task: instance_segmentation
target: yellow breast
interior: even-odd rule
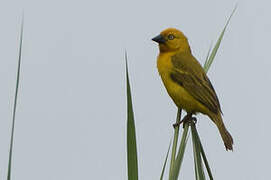
[[[177,106],[181,108],[187,110],[185,111],[193,113],[200,112],[206,114],[208,110],[200,103],[187,92],[183,87],[176,83],[171,79],[170,75],[173,70],[173,66],[171,60],[171,56],[175,53],[160,53],[157,60],[157,66],[159,73],[169,95]]]

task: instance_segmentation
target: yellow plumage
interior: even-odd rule
[[[157,60],[157,67],[160,75],[168,93],[178,107],[180,107],[184,109],[188,112],[201,112],[205,114],[207,114],[208,110],[192,96],[191,97],[190,93],[181,86],[172,80],[169,73],[173,72],[173,66],[171,62],[171,57],[174,55],[170,52],[171,53],[166,53],[160,54]]]
[[[230,134],[226,129],[223,122],[221,115],[221,110],[218,98],[212,85],[206,74],[201,66],[196,59],[192,55],[188,41],[184,34],[178,30],[173,28],[165,29],[160,35],[152,39],[159,43],[159,48],[160,52],[157,59],[157,66],[159,73],[169,95],[177,106],[185,110],[189,113],[193,114],[200,112],[209,116],[212,121],[216,124],[218,128],[227,150],[229,149],[232,150],[233,139]]]

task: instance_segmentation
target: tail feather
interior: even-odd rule
[[[222,138],[227,151],[229,150],[233,150],[233,139],[231,135],[227,130],[223,122],[221,115],[219,114],[220,115],[216,115],[211,119],[214,121],[218,128],[221,136]]]

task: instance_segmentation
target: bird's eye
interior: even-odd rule
[[[169,34],[168,37],[169,40],[173,40],[175,38],[173,34]]]

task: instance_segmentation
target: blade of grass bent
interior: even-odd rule
[[[174,136],[172,149],[171,156],[170,170],[169,173],[171,176],[173,169],[176,155],[177,144],[178,142],[179,132],[179,126],[176,126],[174,129]],[[181,120],[181,115],[182,109],[178,108],[176,120],[176,123],[179,123]]]
[[[226,24],[223,29],[213,49],[207,61],[206,63],[205,61],[204,68],[206,72],[209,70],[209,69],[215,57],[217,52],[222,40],[227,27],[235,11],[237,6],[235,6],[235,7],[227,21]]]
[[[9,180],[11,179],[11,175],[12,157],[13,149],[14,139],[15,121],[17,105],[18,93],[20,78],[21,64],[22,50],[23,34],[24,16],[22,16],[21,28],[20,35],[20,44],[19,51],[18,62],[17,73],[16,84],[14,100],[13,110],[12,119],[12,123],[11,136],[10,143],[9,154],[8,167],[7,180]]]
[[[191,123],[191,129],[192,135],[193,147],[194,157],[195,169],[196,179],[199,180],[205,180],[204,170],[202,166],[202,161],[201,157],[200,148],[199,142],[196,136],[196,128],[194,123]]]
[[[207,170],[207,172],[209,176],[210,180],[213,180],[213,178],[211,170],[207,159],[202,145],[199,135],[196,128],[195,127],[195,131],[196,137],[199,143],[200,147],[201,154],[206,168]]]
[[[167,162],[168,157],[171,145],[171,144],[170,142],[168,149],[165,160],[163,166],[160,178],[160,180],[163,180],[164,173]]]
[[[127,92],[127,160],[128,176],[128,180],[138,180],[138,167],[137,152],[136,137],[136,133],[134,120],[134,116],[132,103],[131,90],[130,86],[128,70],[127,59],[127,54],[125,51],[126,70],[126,74]]]
[[[174,165],[173,169],[172,174],[171,174],[169,179],[172,180],[177,180],[179,175],[180,170],[183,159],[186,146],[187,142],[187,137],[189,126],[189,124],[187,123],[183,126],[185,126],[184,129],[182,136],[182,137],[178,153],[176,159],[174,163]]]

